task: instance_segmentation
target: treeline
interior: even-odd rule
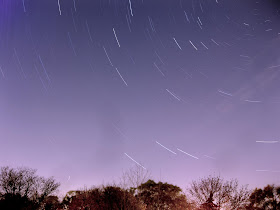
[[[138,167],[131,169],[123,174],[119,183],[87,189],[73,191],[69,191],[61,201],[54,193],[57,193],[60,185],[53,177],[46,178],[36,175],[36,170],[24,167],[16,168],[2,167],[0,173],[0,209],[6,210],[37,210],[53,210],[55,209],[60,210],[64,209],[75,210],[79,209],[84,210],[188,210],[214,210],[218,209],[233,210],[264,210],[269,209],[276,210],[280,210],[280,188],[273,185],[268,185],[262,189],[248,190],[247,186],[240,186],[237,180],[233,180],[227,181],[219,176],[210,176],[196,180],[191,182],[185,193],[180,187],[167,183],[153,181],[147,171]]]

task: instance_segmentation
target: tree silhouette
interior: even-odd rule
[[[0,205],[0,209],[21,209],[26,208],[32,206],[32,209],[37,209],[42,205],[45,198],[57,190],[60,184],[56,182],[53,178],[47,178],[41,177],[36,175],[36,170],[24,167],[18,168],[2,167],[0,174],[0,188],[1,196]]]
[[[124,189],[128,189],[134,194],[136,193],[137,189],[137,187],[144,183],[148,181],[151,176],[149,171],[144,169],[141,167],[137,165],[133,167],[124,172],[123,173],[120,179],[120,186]]]
[[[280,186],[276,187],[273,185],[267,185],[264,189],[260,189],[256,188],[251,194],[249,199],[250,203],[247,208],[248,209],[263,209],[267,210],[269,209],[276,210],[280,210]]]
[[[43,206],[42,204],[44,210],[56,210],[60,208],[60,203],[57,196],[47,196],[43,202]]]
[[[161,209],[159,210],[170,209],[178,210],[183,209],[188,209],[189,206],[186,199],[185,195],[183,194],[181,189],[177,186],[166,183],[159,182],[157,183],[152,180],[148,180],[148,181],[142,184],[137,188],[138,192],[137,191],[136,197],[143,201],[147,206],[147,210],[154,210]]]
[[[218,206],[212,202],[214,201],[213,197],[213,193],[211,191],[209,197],[206,202],[201,205],[200,208],[197,209],[204,210],[213,210],[218,209]]]
[[[69,195],[64,198],[63,203],[66,209],[79,209],[84,210],[88,209],[109,210],[109,209],[116,210],[145,210],[145,205],[135,198],[132,193],[119,187],[115,186],[107,186],[100,188],[95,188],[88,190],[76,191],[72,191],[66,194]]]
[[[219,176],[214,177],[212,176],[208,177],[199,179],[198,181],[193,181],[189,189],[188,188],[189,193],[195,201],[197,203],[202,206],[209,205],[207,206],[212,206],[212,209],[228,208],[229,209],[239,209],[243,208],[247,203],[250,194],[246,187],[244,186],[239,187],[238,180],[225,181]]]

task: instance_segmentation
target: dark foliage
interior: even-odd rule
[[[41,177],[36,175],[36,170],[28,168],[18,168],[2,167],[0,174],[0,191],[1,195],[0,204],[0,209],[18,210],[23,209],[38,209],[45,205],[44,202],[49,195],[57,190],[60,184],[56,182],[53,178],[47,178]]]
[[[143,201],[147,206],[147,210],[160,209],[172,209],[176,210],[183,209],[187,209],[189,208],[189,204],[187,202],[185,195],[183,194],[181,189],[177,186],[166,183],[159,182],[157,183],[152,180],[148,180],[147,182],[140,185],[137,189],[136,197]]]
[[[80,191],[75,191],[69,192],[67,196],[64,198],[63,203],[64,207],[71,210],[78,209],[87,210],[87,209],[110,210],[108,209],[117,210],[138,210],[145,209],[143,204],[134,197],[132,193],[128,192],[128,191],[115,186],[107,186],[100,189],[96,188],[90,190]]]
[[[259,209],[268,210],[280,210],[280,187],[276,187],[273,185],[268,185],[262,189],[256,188],[252,193],[249,199],[250,203],[247,208],[248,209],[261,210]]]

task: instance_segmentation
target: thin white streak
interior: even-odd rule
[[[165,90],[173,96],[173,97],[179,101],[180,101],[180,97],[179,99],[177,96],[167,89]]]
[[[45,67],[41,58],[39,54],[38,57],[42,66],[44,70],[44,72],[49,82],[51,81]]]
[[[280,171],[280,170],[271,170],[273,171],[267,170],[256,170],[256,172],[270,172],[268,171],[275,173],[279,173]]]
[[[165,64],[161,58],[155,50],[156,57],[157,56],[162,63],[162,64],[166,65]]]
[[[181,46],[180,46],[177,41],[173,36],[173,39],[179,48],[181,50],[182,50]]]
[[[197,23],[201,30],[202,30],[202,26],[200,24],[198,20]]]
[[[244,100],[244,101],[252,103],[261,103],[261,101],[248,100]]]
[[[121,78],[126,86],[128,86],[126,82],[120,73],[117,68],[115,68]]]
[[[34,64],[35,69],[37,72],[40,80],[45,90],[46,92],[47,90],[47,89],[41,77],[36,65]]]
[[[128,19],[130,23],[132,23],[131,19],[131,15],[129,15],[130,11],[129,12],[129,7],[127,7],[128,15],[125,16],[128,16]]]
[[[208,51],[209,48],[202,42],[201,43]]]
[[[112,67],[113,65],[110,59],[106,50],[104,46],[103,47],[103,48],[108,59],[111,65]]]
[[[192,155],[185,152],[184,151],[177,148],[177,150],[178,150],[183,153],[188,155],[188,156],[192,157],[196,159],[200,159]]]
[[[185,16],[188,22],[190,23],[190,21],[186,12],[184,11]]]
[[[124,153],[125,155],[138,165],[142,167],[142,168],[146,170],[146,168],[140,164],[128,155],[129,154]]]
[[[120,43],[119,43],[114,27],[113,29],[113,33],[114,31],[115,38],[119,47],[120,47]]]
[[[202,12],[204,12],[200,1],[199,0],[200,7]]]
[[[220,45],[213,39],[210,40],[218,46]]]
[[[77,11],[76,8],[76,4],[75,0],[73,0],[73,2],[75,13]]]
[[[278,143],[280,141],[256,141],[256,143]]]
[[[272,66],[268,67],[268,69],[275,68],[276,68],[280,67],[280,65],[275,65],[277,66]]]
[[[198,19],[201,25],[203,25],[199,17],[198,18]]]
[[[127,138],[124,134],[116,125],[112,123],[113,126],[126,140]]]
[[[164,74],[160,69],[154,61],[154,65],[163,76],[166,76]]]
[[[132,0],[129,0],[130,10],[131,16],[133,16],[132,8],[131,1]]]
[[[223,90],[218,90],[218,92],[224,94],[224,95],[233,96],[232,94],[222,91]]]
[[[4,79],[5,77],[2,67],[0,65],[0,70],[3,77]]]
[[[60,4],[60,0],[58,0],[58,4],[59,14],[62,15],[61,10]]]
[[[163,148],[176,155],[176,153],[164,146],[158,142],[156,140],[156,143],[163,147]]]
[[[191,40],[189,40],[190,44],[193,46],[195,50],[198,50],[196,46],[193,44]]]
[[[148,28],[146,28],[145,31],[147,32],[148,36],[149,37],[151,41],[153,41],[153,37],[152,39],[150,32]]]
[[[230,43],[224,42],[226,45],[231,46],[233,45],[228,44]]]
[[[93,42],[93,41],[90,31],[89,26],[87,20],[86,21],[86,25],[87,29],[91,42]]]
[[[240,57],[249,58],[250,60],[250,56],[244,55],[240,55]]]
[[[204,73],[200,71],[198,71],[198,72],[207,78],[209,77]]]
[[[148,16],[149,22],[152,30],[155,31],[155,29],[151,18]]]
[[[24,13],[26,13],[25,2],[25,0],[22,0],[23,7]]]
[[[244,71],[248,71],[244,68],[238,67],[233,67],[233,69],[241,70]]]
[[[129,30],[131,33],[131,30],[128,17],[127,16],[126,14],[126,18]]]
[[[75,49],[73,45],[72,38],[71,40],[70,32],[68,32],[68,36],[70,43],[70,44],[75,55],[76,57],[77,55]]]
[[[203,155],[206,157],[211,159],[215,159],[215,160],[217,159],[207,155]]]

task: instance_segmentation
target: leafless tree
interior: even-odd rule
[[[126,171],[122,173],[120,184],[122,188],[127,189],[132,189],[136,190],[138,186],[139,186],[149,180],[151,176],[151,173],[147,170],[146,170],[141,167],[136,165],[136,166],[133,167]]]
[[[53,177],[47,178],[41,177],[36,174],[36,170],[25,167],[13,168],[7,166],[1,168],[0,173],[0,192],[2,195],[3,200],[9,198],[9,202],[13,202],[13,199],[26,200],[24,201],[26,204],[26,201],[35,203],[40,204],[46,197],[50,195],[57,190],[60,184],[55,181]]]
[[[196,202],[200,205],[209,202],[209,197],[213,203],[217,205],[218,209],[222,208],[227,209],[243,209],[246,204],[248,200],[250,193],[247,189],[247,186],[241,186],[240,188],[237,180],[225,181],[219,176],[210,176],[208,177],[199,179],[198,181],[193,181],[190,186],[188,190],[189,193]]]
[[[234,185],[231,192],[230,201],[230,208],[233,209],[245,209],[245,206],[247,206],[249,201],[249,199],[251,192],[252,191],[248,190],[247,186],[241,186],[239,187],[237,180],[234,180]]]

